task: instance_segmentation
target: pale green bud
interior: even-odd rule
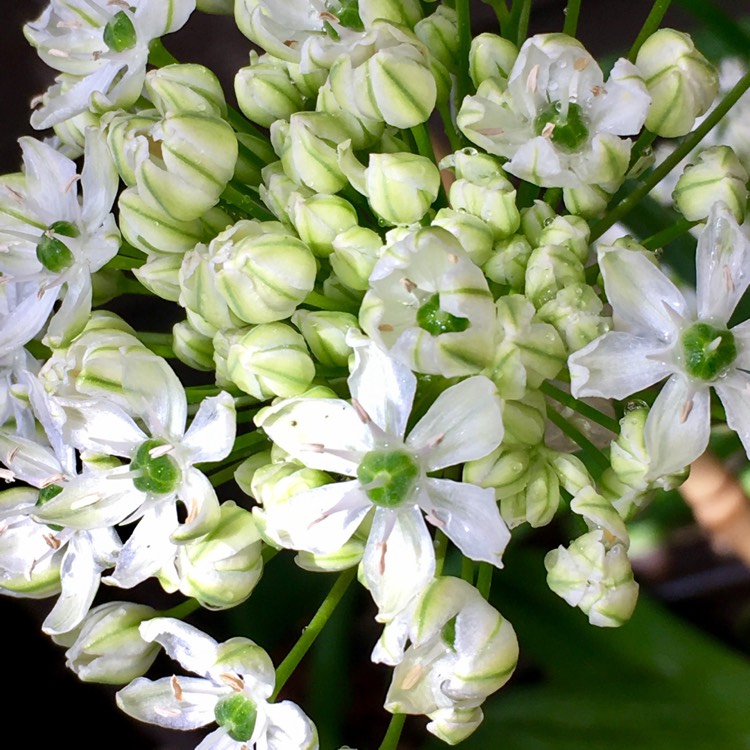
[[[638,585],[634,580],[625,545],[611,538],[605,530],[597,529],[587,533],[572,542],[568,548],[561,546],[546,555],[547,582],[551,590],[572,606],[577,606],[587,615],[591,624],[603,627],[617,627],[629,619],[634,609],[638,594]]]
[[[176,356],[180,361],[196,370],[210,372],[214,370],[214,362],[213,358],[214,350],[212,338],[199,333],[188,321],[181,321],[174,325],[172,330],[173,336],[172,348]]]
[[[535,200],[532,206],[525,208],[521,210],[521,231],[525,236],[533,248],[537,247],[541,244],[540,240],[543,229],[558,216],[551,206],[545,202],[540,200]]]
[[[465,463],[463,470],[463,481],[483,487],[491,487],[495,489],[495,493],[498,500],[516,494],[525,488],[528,478],[528,470],[530,463],[530,455],[528,450],[498,447],[488,455],[480,459]]]
[[[325,554],[319,554],[303,551],[298,552],[295,558],[295,562],[300,568],[312,572],[339,572],[359,564],[364,554],[365,542],[355,536],[347,541],[341,548],[333,552]]]
[[[297,112],[291,116],[289,122],[279,120],[271,125],[271,139],[274,149],[279,156],[287,175],[297,183],[305,185],[317,193],[336,193],[346,186],[347,180],[338,164],[337,145],[347,140],[348,134],[344,126],[331,115],[323,112]]]
[[[358,309],[361,303],[363,296],[361,292],[353,290],[342,282],[335,273],[331,273],[323,282],[322,287],[324,297],[337,309],[343,310],[348,309],[354,310]]]
[[[317,269],[314,255],[302,241],[287,232],[281,224],[274,222],[260,222],[254,220],[239,222],[218,236],[208,248],[214,270],[217,289],[235,315],[242,321],[252,324],[272,322],[289,317],[313,288]]]
[[[271,455],[270,451],[261,451],[250,456],[241,463],[234,473],[234,478],[241,490],[247,495],[252,497],[251,483],[255,474],[258,469],[271,463]]]
[[[399,24],[412,29],[422,17],[422,8],[418,0],[359,0],[358,4],[359,18],[366,29],[370,29],[379,18],[395,24]]]
[[[571,511],[580,515],[585,519],[590,529],[602,528],[613,538],[627,545],[629,541],[627,530],[623,520],[611,503],[593,488],[590,483],[580,490],[572,499],[570,505]]]
[[[249,597],[261,576],[263,567],[261,539],[251,512],[239,507],[231,500],[220,505],[221,515],[217,525],[209,534],[180,546],[177,564],[180,577],[180,590],[186,596],[197,599],[202,606],[212,609],[223,609],[235,606]]]
[[[581,263],[586,263],[589,256],[589,246],[590,228],[587,222],[580,216],[572,215],[568,216],[556,216],[550,221],[546,222],[539,236],[538,245],[559,245],[564,246],[574,254]]]
[[[179,274],[183,259],[177,254],[150,255],[144,264],[132,271],[141,284],[160,298],[174,302],[178,301],[180,294]]]
[[[81,624],[74,631],[54,640],[69,647],[66,653],[66,664],[82,681],[109,684],[124,684],[146,673],[158,654],[159,644],[146,642],[140,637],[139,624],[157,615],[157,611],[148,606],[127,602],[111,602],[92,608]]]
[[[319,194],[305,198],[298,194],[289,201],[289,215],[300,237],[317,256],[326,257],[334,251],[333,242],[337,235],[359,225],[355,208],[347,201],[336,195]]]
[[[107,143],[110,152],[119,175],[127,186],[135,186],[137,181],[137,167],[140,162],[148,157],[151,149],[157,147],[151,134],[152,129],[158,124],[160,119],[156,110],[152,109],[135,114],[125,113],[107,115],[101,120],[106,123]]]
[[[642,74],[652,100],[645,124],[647,129],[663,137],[677,137],[687,134],[693,127],[696,118],[707,111],[718,91],[718,77],[716,69],[696,48],[689,34],[663,27],[650,36],[641,47],[636,58],[636,65]]]
[[[218,117],[226,117],[227,107],[221,84],[216,76],[211,70],[200,64],[191,63],[169,65],[149,71],[145,80],[145,91],[146,95],[163,117],[168,114],[178,114],[190,112]]]
[[[571,495],[575,495],[585,488],[591,488],[593,485],[593,481],[584,463],[574,455],[557,451],[546,451],[546,456],[549,463],[555,471],[561,486]]]
[[[542,245],[534,250],[528,260],[525,279],[525,293],[538,309],[549,301],[555,298],[557,292],[574,284],[585,284],[585,273],[582,263],[571,250],[564,246],[556,245]]]
[[[560,501],[559,481],[556,472],[543,455],[538,453],[531,458],[526,477],[526,487],[516,494],[501,498],[500,503],[501,514],[510,528],[514,528],[527,521],[531,527],[537,528],[548,524],[553,518],[558,509]]]
[[[611,329],[611,319],[603,315],[603,304],[592,288],[584,283],[575,283],[557,292],[553,299],[542,306],[537,313],[539,318],[553,325],[562,338],[570,353],[576,351]]]
[[[456,179],[464,179],[474,184],[503,189],[512,189],[512,185],[495,157],[479,151],[472,147],[466,147],[446,156],[440,162],[440,169],[450,169],[454,171]]]
[[[290,201],[293,195],[298,194],[307,197],[315,195],[311,189],[303,185],[299,185],[287,175],[281,161],[276,161],[263,168],[261,172],[263,182],[259,187],[259,194],[262,201],[275,216],[286,226],[292,227],[293,223],[288,212]]]
[[[323,365],[329,367],[347,367],[349,357],[353,350],[346,342],[346,335],[350,329],[359,330],[357,318],[349,313],[328,311],[310,311],[301,309],[296,311],[292,317],[292,322],[301,332],[315,358]]]
[[[434,226],[439,226],[447,230],[457,238],[475,264],[482,267],[493,253],[493,232],[487,223],[481,219],[469,213],[448,208],[442,208],[437,213],[431,223]]]
[[[358,151],[367,150],[388,150],[378,144],[383,135],[386,127],[382,120],[374,120],[342,107],[335,95],[330,81],[328,78],[318,92],[316,103],[316,111],[327,113],[336,118],[345,129],[354,149]]]
[[[455,71],[457,67],[457,60],[459,41],[456,10],[440,4],[433,13],[421,20],[415,25],[414,30],[416,35],[429,51],[433,58],[450,71]]]
[[[563,188],[563,201],[566,208],[571,213],[587,219],[595,218],[604,213],[615,189],[619,187],[619,183],[611,187],[612,192],[599,185],[583,185],[573,188]],[[623,172],[627,166],[623,165]]]
[[[260,400],[265,400],[275,396],[290,397],[299,395],[307,389],[315,376],[315,367],[305,344],[304,338],[287,324],[274,322],[257,326],[232,343],[227,354],[227,376],[242,390]]]
[[[690,221],[702,221],[707,218],[714,203],[720,201],[724,202],[731,211],[738,223],[742,224],[747,207],[748,195],[746,184],[748,180],[748,174],[731,148],[727,146],[717,146],[704,150],[699,154],[697,163],[686,167],[679,179],[672,194],[677,209]]]
[[[375,231],[362,227],[356,226],[337,236],[333,242],[333,252],[329,257],[329,261],[333,270],[342,282],[352,289],[359,291],[366,291],[369,287],[369,277],[381,253],[383,245],[381,238]]]
[[[88,127],[98,128],[100,124],[100,118],[94,113],[89,110],[87,110],[52,126],[53,131],[63,145],[67,148],[66,155],[73,159],[80,157],[84,153],[86,135],[86,131]]]
[[[232,127],[222,119],[210,115],[186,113],[166,116],[151,132],[154,145],[160,153],[160,158],[150,157],[142,161],[136,170],[137,184],[142,197],[174,218],[183,221],[190,221],[199,217],[215,205],[233,174],[238,154],[238,144]]]
[[[522,292],[524,288],[527,264],[532,252],[532,248],[525,236],[521,234],[516,234],[510,237],[496,242],[493,246],[493,253],[483,266],[483,270],[487,278],[497,283],[507,286],[514,292]]]
[[[250,53],[250,65],[239,69],[234,80],[234,88],[239,108],[248,119],[264,127],[270,127],[275,120],[288,120],[294,113],[304,109],[304,97],[292,80],[286,64],[282,61],[267,55],[259,57],[255,51]]]
[[[503,422],[505,429],[504,446],[535,446],[543,441],[546,421],[546,406],[544,398],[540,392],[533,391],[527,392],[523,400],[509,400],[505,402],[503,410]]]
[[[613,507],[622,518],[627,521],[631,520],[641,508],[651,501],[653,493],[647,486],[639,488],[623,483],[612,469],[608,468],[601,475],[598,480],[597,485],[601,494]]]
[[[486,79],[493,78],[501,82],[507,81],[509,74],[518,55],[518,48],[512,42],[497,35],[489,33],[483,33],[472,39],[469,57],[469,72],[473,83],[476,89]]]
[[[469,708],[456,706],[451,708],[441,708],[427,714],[431,720],[426,727],[428,731],[442,741],[450,745],[458,744],[470,736],[480,725],[484,717],[481,707]]]

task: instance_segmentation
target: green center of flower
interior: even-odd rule
[[[133,24],[128,14],[123,11],[118,11],[106,25],[103,32],[103,40],[109,49],[115,52],[121,52],[130,49],[136,45],[136,32]]]
[[[562,103],[558,101],[552,103],[534,119],[534,128],[537,135],[542,135],[549,138],[561,149],[567,151],[575,151],[587,140],[589,132],[584,120],[581,106],[573,102],[568,103],[567,112],[563,111]]]
[[[64,489],[59,485],[55,484],[51,484],[44,487],[39,490],[36,503],[36,507],[40,507],[48,502],[61,493]],[[52,530],[57,532],[62,530],[64,527],[56,524],[48,524],[48,527]]]
[[[132,480],[137,490],[144,492],[150,492],[156,494],[167,494],[175,491],[181,480],[181,471],[176,461],[167,453],[162,453],[160,449],[167,444],[159,440],[151,439],[141,444],[136,451],[131,461],[131,471],[141,474]]]
[[[681,340],[687,373],[694,378],[705,381],[711,381],[724,374],[738,356],[734,337],[731,332],[725,329],[718,329],[704,322],[697,322],[683,332]]]
[[[460,332],[465,331],[470,325],[470,321],[466,318],[455,316],[448,312],[440,308],[439,300],[439,296],[436,292],[418,309],[416,318],[418,326],[435,336],[445,333]]]
[[[357,31],[364,31],[364,26],[359,13],[358,0],[333,0],[326,3],[327,10],[338,19],[339,25]],[[339,36],[335,29],[328,22],[324,22],[324,27],[329,35],[338,40]]]
[[[246,742],[251,739],[257,719],[257,707],[244,693],[236,692],[219,700],[214,709],[215,719],[218,725],[224,728],[232,739],[238,742]]]
[[[359,465],[357,472],[357,477],[362,487],[370,500],[378,506],[391,508],[399,506],[411,496],[421,472],[419,465],[413,456],[405,450],[384,450],[372,450],[365,455]]]
[[[48,270],[54,273],[60,273],[73,265],[75,259],[71,251],[64,242],[54,235],[76,238],[79,234],[79,230],[74,224],[64,221],[58,221],[50,225],[45,231],[37,244],[36,255],[40,263]]]

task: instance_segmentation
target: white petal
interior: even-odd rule
[[[15,285],[20,298],[8,313],[4,315],[0,314],[0,358],[8,355],[31,340],[42,328],[47,320],[60,291],[59,287],[50,288],[43,291],[33,289],[31,284]]]
[[[268,750],[317,750],[318,746],[317,735],[317,730],[311,721],[298,706],[290,701],[284,701],[266,706],[266,713],[268,722],[266,738]]]
[[[750,282],[750,240],[745,236],[729,210],[724,203],[720,202],[713,205],[705,227],[699,238],[696,258],[698,317],[724,327]]]
[[[380,508],[376,510],[362,562],[364,581],[379,609],[376,619],[380,622],[388,622],[428,585],[434,576],[435,562],[433,542],[417,505],[396,510]]]
[[[620,135],[636,135],[643,125],[652,99],[636,66],[624,59],[619,59],[613,67],[606,85],[604,94],[594,101],[592,108],[592,124],[597,132],[605,132]]]
[[[261,427],[276,444],[296,459],[311,468],[334,472],[348,476],[356,476],[358,464],[362,455],[374,447],[374,440],[371,432],[351,404],[339,399],[316,399],[302,398],[287,400],[262,411],[256,419],[256,424]]]
[[[171,536],[171,540],[176,543],[182,543],[199,537],[211,532],[216,526],[220,518],[219,502],[216,492],[207,477],[195,468],[189,467],[177,491],[177,497],[184,505],[188,513],[185,522],[180,524]]]
[[[86,226],[92,231],[98,229],[110,213],[113,205],[119,183],[119,178],[104,136],[101,130],[92,127],[86,129],[85,150],[81,181],[83,199],[81,217]]]
[[[576,175],[570,170],[566,168],[558,153],[549,140],[540,135],[529,140],[516,151],[513,157],[504,167],[506,171],[539,186],[546,187],[577,187],[580,182]]]
[[[217,642],[197,628],[179,620],[165,617],[158,617],[143,622],[138,629],[143,639],[149,642],[157,642],[162,646],[169,657],[177,661],[186,669],[201,676],[206,675],[217,659]]]
[[[431,471],[484,457],[498,446],[504,435],[501,401],[497,395],[495,385],[485,376],[475,376],[466,379],[442,392],[408,436],[407,445],[411,448],[424,453],[427,470]]]
[[[733,365],[734,368],[750,371],[750,319],[731,329],[731,333],[733,334],[737,351],[737,357]]]
[[[129,458],[138,445],[146,440],[146,436],[131,417],[115,403],[102,400],[89,407],[78,411],[70,417],[68,425],[72,436],[72,442],[79,448],[97,453],[112,454]]]
[[[654,403],[646,421],[645,432],[645,445],[650,459],[649,470],[649,478],[655,478],[680,471],[700,456],[706,449],[710,435],[709,390],[707,386],[698,386],[698,390],[683,375],[675,374],[667,382]]]
[[[466,557],[479,561],[485,561],[497,567],[502,567],[502,555],[510,539],[510,533],[499,512],[495,498],[494,490],[490,488],[481,488],[472,484],[441,479],[427,479],[425,491],[420,498],[420,504],[427,513],[427,520],[444,532]],[[426,496],[425,502],[421,499]]]
[[[221,460],[227,456],[231,450],[234,442],[236,431],[236,421],[234,400],[227,392],[222,392],[216,396],[203,399],[197,412],[181,443],[182,447],[189,452],[191,463],[196,463]]]
[[[671,345],[664,345],[655,337],[640,336],[625,332],[612,331],[596,339],[570,356],[568,362],[571,379],[571,392],[575,397],[588,396],[622,399],[665,378],[677,368],[671,362]]]
[[[47,225],[60,221],[77,222],[78,216],[77,188],[75,184],[76,166],[74,162],[45,143],[30,137],[24,137],[18,140],[23,152],[24,170],[29,192],[39,209],[39,218]]]
[[[715,389],[725,407],[727,423],[739,436],[749,457],[750,455],[750,374],[744,372],[736,371],[724,379],[714,382]]]
[[[65,274],[66,287],[61,306],[50,320],[47,332],[43,340],[45,344],[54,349],[61,348],[66,345],[83,330],[90,317],[92,305],[93,295],[91,276],[88,268],[78,265]]]

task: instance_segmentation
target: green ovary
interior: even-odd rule
[[[683,332],[681,340],[684,356],[685,369],[691,377],[705,381],[712,381],[724,374],[736,359],[737,351],[734,337],[730,331],[716,328],[706,323],[697,322]]]
[[[568,104],[567,112],[563,112],[562,103],[558,101],[551,104],[534,119],[534,130],[537,135],[547,135],[560,149],[571,152],[576,150],[587,140],[589,133],[583,117],[582,108],[577,104],[572,102]]]
[[[139,446],[131,461],[131,470],[139,475],[133,479],[134,486],[141,492],[149,492],[157,494],[167,494],[175,491],[181,482],[181,471],[175,459],[167,454],[154,457],[151,452],[166,443],[158,440],[152,439],[146,441]]]
[[[104,28],[103,39],[108,48],[115,52],[121,52],[130,49],[136,45],[136,32],[130,17],[123,11],[118,11]]]
[[[214,709],[215,719],[218,725],[224,728],[232,739],[238,742],[246,742],[251,739],[257,719],[257,709],[255,704],[243,693],[238,692],[227,696],[218,701]]]
[[[412,495],[421,472],[419,465],[409,452],[402,450],[384,450],[369,451],[363,458],[359,465],[357,472],[357,477],[369,499],[378,506],[392,508],[401,505]]]
[[[463,332],[470,326],[470,321],[466,318],[455,316],[448,312],[440,308],[439,300],[439,296],[436,292],[418,309],[416,318],[418,326],[432,335],[437,336],[444,333]]]

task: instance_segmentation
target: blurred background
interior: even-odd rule
[[[544,587],[542,552],[568,540],[565,521],[523,539],[511,549],[504,573],[496,575],[492,601],[513,623],[520,638],[522,658],[511,684],[487,702],[485,725],[464,747],[539,750],[644,748],[689,750],[750,748],[750,584],[750,572],[737,558],[715,551],[677,492],[658,497],[634,528],[638,579],[646,593],[633,621],[618,632],[596,630]],[[0,612],[6,662],[3,714],[7,724],[26,726],[32,747],[69,740],[84,748],[94,747],[177,750],[194,747],[201,736],[166,733],[130,721],[114,708],[113,689],[83,684],[64,668],[63,652],[40,634],[40,624],[50,605],[0,597]],[[319,726],[325,750],[345,742],[362,750],[377,747],[389,718],[381,709],[389,677],[388,671],[370,664],[368,655],[378,635],[368,598],[352,591],[282,696],[300,700]],[[326,576],[306,576],[304,589],[289,595],[290,581],[297,582],[289,556],[278,555],[250,602],[224,615],[192,616],[218,639],[241,634],[252,637],[280,662],[331,585]],[[34,134],[28,123],[29,101],[47,87],[54,77],[23,39],[22,24],[37,17],[47,3],[40,0],[4,1],[0,38],[5,63],[0,69],[0,170],[4,173],[20,169],[19,136]],[[233,73],[247,62],[250,46],[228,17],[199,16],[165,42],[179,60],[201,62],[218,74],[231,101]],[[613,58],[630,47],[652,4],[638,0],[583,1],[578,36],[595,57]],[[674,3],[662,25],[693,31],[707,42],[701,49],[714,60],[728,48],[712,31],[719,10],[736,17],[750,11],[747,1],[709,3],[687,0]],[[562,30],[564,1],[534,0],[529,34]],[[401,747],[405,750],[439,746],[427,740],[423,718],[408,719]],[[728,440],[713,446],[739,476],[746,472],[745,459]],[[476,1],[472,11],[475,32],[496,30],[492,9]],[[146,584],[133,595],[155,606],[173,606],[177,601]],[[169,674],[169,661],[163,658],[154,669]],[[116,598],[117,591],[103,590],[104,599]]]

